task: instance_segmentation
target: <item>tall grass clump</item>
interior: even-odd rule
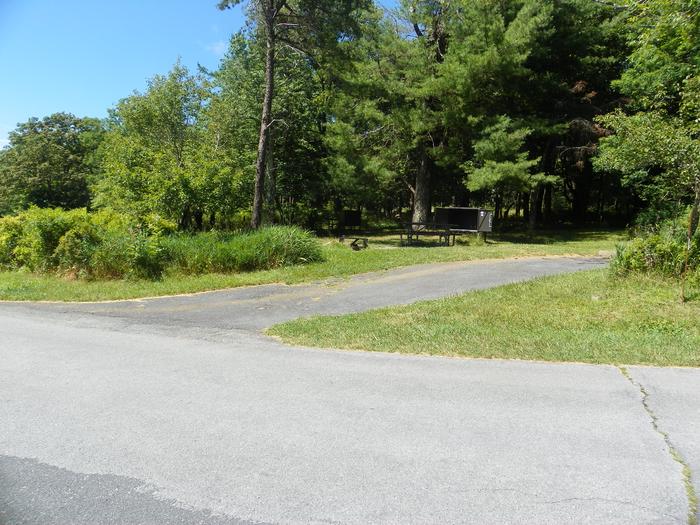
[[[312,234],[296,227],[286,226],[270,226],[256,231],[232,234],[228,233],[211,232],[192,235],[180,234],[170,236],[162,241],[170,270],[187,274],[218,273],[264,270],[319,261],[323,260],[323,253],[319,242]]]

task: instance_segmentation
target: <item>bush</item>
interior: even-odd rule
[[[671,277],[680,277],[684,270],[685,264],[687,237],[687,226],[682,218],[668,220],[644,231],[625,246],[619,246],[612,264],[613,271],[618,274],[626,274],[632,272],[651,272]],[[689,257],[689,267],[692,272],[700,269],[700,234],[696,233],[692,241]]]
[[[145,230],[137,229],[130,232],[130,240],[127,251],[128,263],[129,271],[127,275],[138,278],[152,279],[153,280],[161,278],[164,270],[165,262],[165,254],[161,244],[161,239],[159,235],[149,235]]]
[[[14,251],[22,234],[22,225],[21,220],[17,217],[5,217],[0,219],[0,268],[10,268],[14,266]]]
[[[33,271],[44,271],[55,269],[58,265],[58,259],[55,252],[62,237],[70,230],[79,224],[87,221],[87,212],[83,209],[64,211],[59,208],[39,208],[33,207],[17,216],[21,224],[22,230],[13,250],[13,264],[19,267],[25,267]]]
[[[141,225],[150,235],[159,236],[157,237],[174,234],[177,230],[177,224],[158,215],[151,213],[144,218]]]
[[[175,271],[191,274],[259,270],[322,260],[322,250],[317,240],[307,232],[294,227],[271,227],[248,233],[228,234],[212,232],[193,235],[173,234],[175,225],[154,215],[138,220],[130,216],[108,210],[92,213],[82,210],[65,211],[58,209],[45,209],[33,208],[15,216],[0,219],[0,268],[22,268],[42,272],[52,271],[78,278],[99,279],[135,278],[158,279],[168,267]]]
[[[132,277],[153,279],[162,276],[165,261],[160,243],[162,232],[171,228],[170,224],[156,217],[150,217],[140,222],[129,216],[110,211],[89,213],[85,210],[64,211],[60,209],[46,209],[32,208],[14,217],[0,218],[0,266],[11,268],[24,268],[39,272],[57,271],[65,275],[86,278],[115,278]]]
[[[131,240],[128,234],[128,229],[123,230],[115,229],[105,229],[97,246],[90,260],[90,276],[95,278],[104,279],[117,279],[125,277],[131,273],[131,259],[129,255]]]
[[[65,272],[72,273],[80,277],[92,277],[92,260],[95,252],[102,241],[102,233],[98,227],[88,219],[77,224],[69,230],[61,237],[55,250],[55,254],[59,268]]]
[[[59,267],[63,272],[80,277],[110,279],[129,277],[153,279],[161,278],[165,264],[159,235],[149,235],[141,226],[128,224],[110,223],[99,225],[94,222],[82,225],[68,231],[61,240],[57,249],[59,260]]]

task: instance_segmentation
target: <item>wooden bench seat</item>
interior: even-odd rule
[[[404,235],[406,238],[405,243],[409,245],[412,244],[422,236],[429,236],[438,237],[439,243],[445,246],[454,245],[456,233],[452,231],[450,224],[442,224],[430,222],[411,222],[402,224],[403,228],[400,234],[401,244],[404,244]]]

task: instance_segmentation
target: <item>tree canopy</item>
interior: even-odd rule
[[[644,208],[693,206],[698,192],[698,135],[700,128],[700,7],[697,0],[622,0],[613,3],[582,0],[403,0],[390,11],[369,0],[229,0],[218,3],[219,9],[246,3],[247,25],[231,37],[226,55],[214,71],[189,71],[177,61],[170,72],[152,77],[143,93],[135,92],[118,102],[104,121],[60,113],[19,124],[0,154],[0,215],[32,206],[109,208],[141,216],[156,214],[173,221],[183,230],[258,226],[264,222],[285,222],[319,229],[345,208],[364,209],[378,220],[426,220],[436,204],[493,206],[497,219],[525,222],[532,228],[557,222],[627,224]]]
[[[42,119],[32,118],[18,125],[9,135],[9,146],[0,153],[0,214],[13,212],[30,206],[75,208],[87,206],[90,201],[89,185],[100,170],[100,159],[97,151],[103,137],[103,128],[98,119],[79,118],[67,113],[56,113]]]

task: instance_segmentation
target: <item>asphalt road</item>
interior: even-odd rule
[[[161,299],[94,304],[0,304],[0,524],[139,524],[392,523],[621,523],[689,523],[688,480],[697,487],[700,464],[700,370],[642,368],[434,358],[287,347],[261,335],[258,329],[282,320],[319,313],[339,313],[445,295],[544,275],[600,266],[603,260],[570,258],[431,265],[303,286],[267,286]]]

